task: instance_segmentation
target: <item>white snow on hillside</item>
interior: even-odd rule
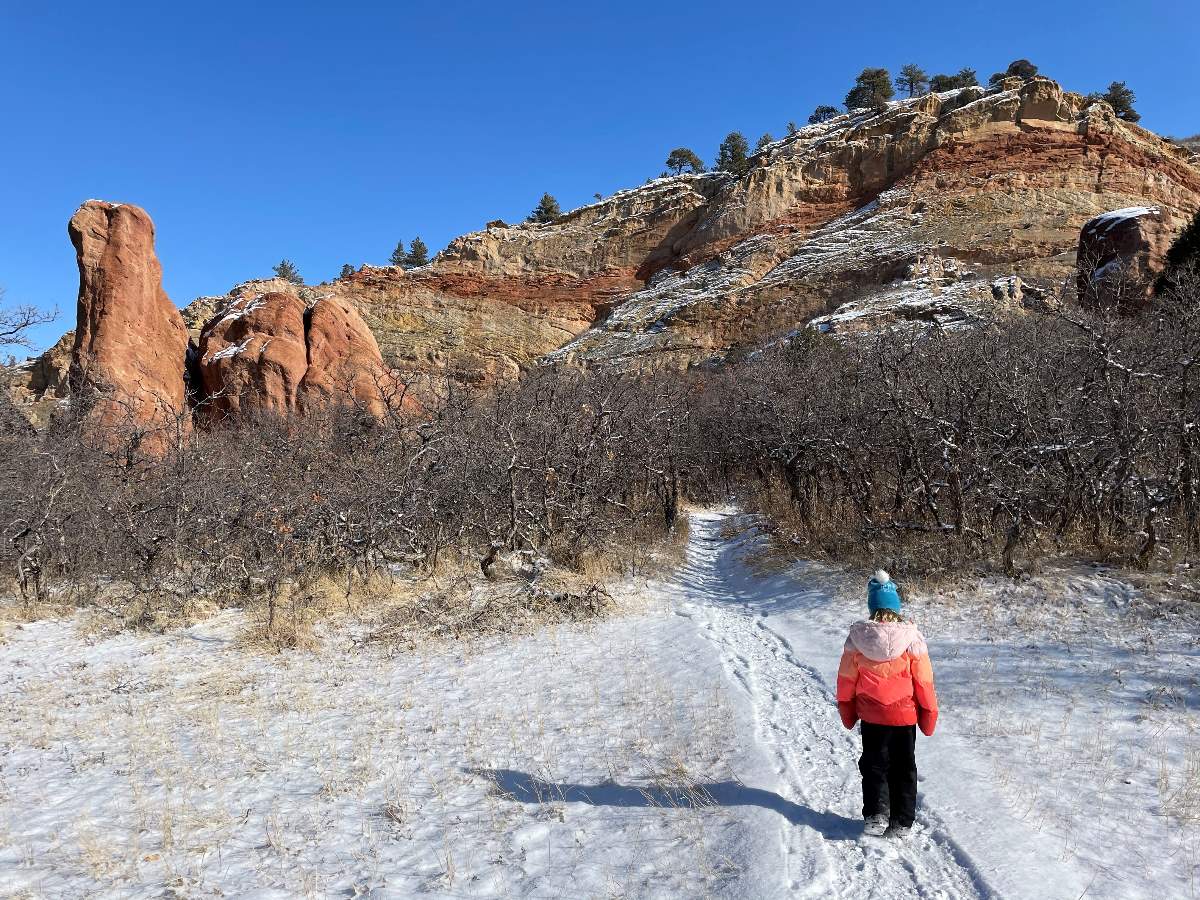
[[[691,780],[732,786],[738,725],[716,663],[684,620],[658,612],[580,628],[558,628],[530,638],[445,646],[401,655],[339,646],[317,654],[259,655],[236,647],[237,613],[170,636],[88,639],[64,622],[42,622],[20,629],[0,651],[0,689],[7,720],[0,747],[0,896],[48,897],[249,896],[264,898],[346,896],[696,896],[748,876],[741,867],[772,813],[752,805],[730,811],[690,807]]]
[[[943,713],[937,733],[917,744],[922,795],[917,827],[908,843],[860,838],[857,735],[841,728],[830,689],[846,629],[863,612],[862,581],[825,566],[775,564],[749,518],[724,510],[693,513],[687,560],[676,575],[645,586],[625,585],[625,613],[603,622],[402,652],[351,643],[345,632],[330,633],[322,651],[263,655],[236,641],[244,622],[236,610],[168,635],[91,635],[80,621],[44,621],[6,630],[0,648],[0,895],[23,897],[720,897],[1155,898],[1188,896],[1200,859],[1200,690],[1195,618],[1186,609],[1151,602],[1111,574],[1089,569],[1054,572],[1017,582],[991,578],[936,595],[900,581],[931,646]]]
[[[773,247],[769,236],[759,235],[740,242],[720,256],[681,272],[668,270],[658,273],[644,289],[634,292],[605,319],[600,327],[588,331],[543,358],[548,363],[570,358],[582,352],[585,356],[599,333],[605,339],[604,352],[605,357],[629,357],[651,351],[670,318],[685,308],[696,304],[717,302],[756,279],[756,254],[771,254]]]
[[[1088,227],[1096,234],[1104,235],[1123,222],[1148,216],[1156,216],[1160,214],[1160,207],[1133,206],[1110,211],[1095,217],[1088,223]]]

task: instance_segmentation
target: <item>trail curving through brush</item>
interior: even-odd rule
[[[754,734],[748,736],[769,759],[778,782],[774,788],[793,813],[780,817],[779,843],[782,860],[777,897],[986,899],[999,896],[953,839],[937,812],[922,801],[912,835],[906,841],[861,838],[858,733],[843,729],[826,676],[804,662],[803,652],[772,626],[774,622],[802,619],[806,605],[816,600],[819,588],[807,589],[800,583],[781,593],[778,580],[757,578],[746,560],[746,544],[725,534],[737,514],[732,509],[693,511],[686,560],[671,583],[678,596],[677,614],[690,618],[718,653],[735,691],[742,692],[753,707]]]

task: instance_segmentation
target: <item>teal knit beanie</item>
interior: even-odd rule
[[[897,613],[901,612],[901,599],[894,583],[887,572],[881,569],[875,572],[869,581],[867,587],[869,612],[874,612],[881,609],[888,609]]]

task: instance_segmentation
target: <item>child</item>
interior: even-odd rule
[[[914,726],[918,725],[926,736],[932,736],[939,713],[926,641],[915,625],[902,618],[900,595],[886,571],[877,570],[868,583],[869,621],[859,621],[851,627],[841,660],[837,680],[837,702],[843,723],[849,730],[860,719],[863,749],[859,764],[863,782],[865,834],[904,837],[909,833],[915,817],[917,786]]]

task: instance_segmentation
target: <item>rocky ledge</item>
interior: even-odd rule
[[[685,367],[762,346],[810,324],[842,333],[901,322],[967,323],[998,310],[1014,313],[1076,292],[1076,257],[1094,256],[1150,279],[1175,231],[1200,209],[1200,170],[1191,151],[1117,118],[1111,108],[1039,78],[1007,79],[994,89],[966,88],[892,103],[882,110],[858,110],[803,129],[756,152],[744,177],[710,173],[662,178],[572,211],[551,224],[499,223],[456,239],[429,265],[415,270],[373,266],[312,289],[277,280],[243,283],[225,296],[199,298],[178,320],[161,292],[148,217],[135,207],[84,204],[88,235],[125,221],[139,261],[127,272],[104,273],[103,240],[81,255],[79,353],[91,359],[95,378],[128,390],[152,389],[156,403],[177,404],[182,396],[181,340],[197,343],[195,377],[221,413],[251,408],[300,413],[338,380],[360,404],[368,383],[390,368],[485,380],[506,377],[542,361],[645,367]],[[61,388],[62,347],[11,375],[18,403],[40,410]],[[342,377],[330,380],[330,361],[315,358],[304,318],[320,321],[329,310]],[[1152,209],[1119,227],[1081,236],[1084,225],[1107,212]],[[1090,272],[1077,285],[1083,300],[1099,302]],[[148,314],[153,326],[133,336],[127,323]],[[346,379],[346,365],[370,374]],[[111,303],[116,296],[129,298],[123,311]],[[110,310],[111,328],[95,312]]]

